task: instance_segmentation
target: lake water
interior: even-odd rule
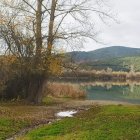
[[[140,104],[140,85],[138,84],[132,84],[128,83],[130,84],[125,83],[121,84],[115,84],[109,83],[107,84],[103,83],[98,84],[90,83],[91,84],[87,84],[84,86],[86,90],[86,99],[89,100],[98,100],[115,101],[131,103],[136,104]]]

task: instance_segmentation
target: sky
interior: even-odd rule
[[[119,46],[123,46],[136,48],[140,48],[140,0],[110,0],[109,5],[111,6],[113,15],[117,15],[114,17],[116,18],[118,22],[113,21],[109,21],[107,25],[101,24],[103,23],[98,24],[98,28],[99,28],[101,32],[98,36],[99,40],[104,43],[103,44],[99,44],[94,42],[95,41],[88,41],[85,43],[85,47],[81,50],[84,51],[88,51],[97,49],[105,47],[114,46],[118,45]]]

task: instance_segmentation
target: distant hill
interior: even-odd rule
[[[84,69],[94,69],[99,70],[106,69],[109,67],[113,69],[115,71],[130,71],[131,67],[132,66],[133,66],[135,71],[140,71],[140,49],[138,48],[132,48],[120,46],[112,46],[110,47],[104,48],[93,51],[86,52],[82,52],[78,51],[72,52],[68,54],[72,59],[74,62],[78,63],[81,68]]]
[[[69,53],[69,56],[73,58],[74,61],[79,62],[84,62],[95,61],[108,59],[112,58],[125,57],[140,56],[140,49],[138,48],[132,48],[121,46],[113,46],[105,48],[94,50],[96,51],[91,51],[87,52],[77,51]]]

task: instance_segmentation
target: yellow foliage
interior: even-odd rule
[[[12,55],[7,55],[9,56],[4,56],[0,58],[0,63],[2,63],[8,65],[12,64],[13,63],[17,60],[17,57]]]
[[[49,70],[52,75],[60,75],[62,73],[61,60],[60,58],[54,58],[50,59],[50,61]]]

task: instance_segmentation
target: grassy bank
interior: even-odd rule
[[[140,106],[104,106],[100,107],[96,106],[89,110],[81,113],[77,115],[73,118],[66,118],[53,124],[44,126],[32,131],[25,136],[26,137],[19,138],[19,140],[136,140],[140,139]]]
[[[56,117],[55,118],[55,113],[60,111],[61,110],[66,109],[73,108],[73,104],[70,98],[57,98],[47,97],[43,99],[43,104],[39,106],[40,105],[35,105],[25,103],[27,102],[21,101],[14,101],[0,102],[0,140],[4,140],[7,138],[11,137],[17,133],[21,132],[21,130],[26,130],[29,128],[33,128],[36,126],[44,124],[48,124],[48,122],[54,121]],[[80,106],[82,106],[81,104]],[[67,104],[68,103],[70,104]]]
[[[53,107],[53,109],[52,110],[51,106],[42,106],[26,105],[22,103],[12,102],[6,102],[4,103],[0,103],[0,140],[4,140],[7,138],[12,136],[18,132],[22,130],[27,128],[36,126],[36,125],[48,123],[48,121],[53,120],[54,118],[54,112],[58,109]],[[52,101],[49,101],[49,103],[57,105],[57,101],[52,103]],[[47,103],[48,105],[48,101],[46,101]]]
[[[14,134],[21,129],[27,127],[28,126],[28,122],[27,121],[23,121],[19,120],[20,121],[15,121],[14,119],[6,118],[0,118],[0,140],[4,140],[8,137],[6,136],[10,136]]]
[[[29,125],[29,121],[24,119],[18,119],[18,118],[16,114],[18,113],[13,113],[15,112],[9,109],[11,108],[7,107],[0,107],[0,140],[4,140],[8,137],[14,134],[21,129],[27,127]]]

